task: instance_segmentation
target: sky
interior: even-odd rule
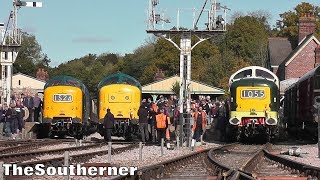
[[[148,0],[54,0],[30,0],[44,3],[42,8],[28,7],[22,7],[18,13],[18,25],[22,30],[35,35],[42,48],[43,53],[46,53],[51,60],[50,66],[54,67],[64,62],[81,57],[90,53],[99,55],[103,53],[117,53],[123,55],[127,53],[132,53],[136,49],[146,43],[153,35],[146,33],[146,24],[148,4]],[[263,10],[271,14],[270,24],[274,25],[280,14],[289,10],[293,10],[296,5],[302,2],[308,2],[314,5],[320,6],[320,0],[306,0],[302,1],[298,0],[218,0],[221,4],[226,6],[232,10],[228,12],[228,17],[236,12],[241,12],[245,13],[259,10]],[[173,22],[165,27],[173,27],[176,23],[177,8],[185,8],[180,15],[181,24],[187,26],[192,24],[192,11],[188,10],[194,8],[201,9],[205,0],[159,0],[158,8]],[[12,6],[12,0],[0,0],[0,22],[7,22]]]

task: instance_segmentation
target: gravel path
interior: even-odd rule
[[[59,149],[72,147],[76,147],[77,145],[74,143],[61,143],[63,144],[54,145],[50,145],[41,147],[36,150],[46,150]],[[91,143],[82,143],[82,146],[88,145]]]

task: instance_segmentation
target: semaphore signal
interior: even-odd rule
[[[172,25],[168,28],[165,28],[165,25],[172,23],[165,15],[164,13],[159,13],[158,7],[161,0],[149,0],[149,7],[147,21],[147,33],[151,33],[159,37],[164,38],[171,43],[178,49],[180,50],[180,88],[179,97],[180,117],[181,127],[183,127],[183,121],[187,131],[185,135],[184,135],[182,130],[179,137],[181,145],[185,141],[189,147],[190,129],[190,122],[191,96],[190,92],[191,72],[191,53],[192,49],[202,42],[208,39],[225,34],[226,30],[226,25],[227,11],[231,10],[225,6],[223,6],[215,0],[205,0],[204,4],[199,11],[195,8],[189,9],[178,9],[177,16],[176,25]],[[192,27],[187,27],[181,26],[181,12],[189,11],[191,10],[192,16]],[[199,40],[194,44],[192,44],[191,39],[192,35],[196,36]],[[180,45],[174,42],[173,38],[180,35]],[[187,118],[184,119],[183,114],[186,114]],[[184,105],[186,106],[186,110],[184,112]]]
[[[4,23],[0,23],[0,36],[1,34],[0,41],[0,61],[2,69],[2,86],[1,103],[5,102],[9,105],[11,100],[12,82],[12,66],[16,59],[18,55],[18,51],[21,46],[21,29],[18,28],[17,18],[18,10],[22,7],[42,7],[42,2],[28,2],[17,0],[13,0],[13,10],[11,11],[6,25]]]

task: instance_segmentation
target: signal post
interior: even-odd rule
[[[13,10],[11,11],[6,26],[4,23],[0,23],[0,30],[1,34],[0,38],[0,60],[2,71],[1,77],[2,81],[2,88],[1,103],[5,102],[9,105],[11,100],[12,90],[12,67],[18,55],[19,48],[21,47],[21,29],[18,28],[17,21],[17,17],[18,11],[22,6],[29,7],[42,7],[42,2],[26,2],[18,0],[13,0]]]
[[[180,144],[182,147],[184,140],[189,147],[189,142],[191,131],[191,126],[190,122],[191,116],[191,96],[190,92],[191,72],[191,55],[192,49],[202,42],[211,38],[214,37],[223,35],[226,31],[226,16],[228,8],[217,3],[217,0],[210,0],[210,3],[206,0],[201,10],[191,9],[192,13],[193,13],[192,26],[190,29],[186,29],[186,27],[182,27],[180,23],[181,13],[185,11],[189,11],[190,9],[178,9],[177,16],[177,23],[175,27],[169,29],[165,29],[164,25],[170,23],[170,20],[166,18],[163,14],[158,13],[157,7],[159,4],[159,0],[150,0],[149,3],[147,33],[151,33],[161,38],[164,38],[171,43],[178,49],[180,50],[180,82],[179,101],[180,123],[181,127],[180,134]],[[202,25],[198,26],[200,20],[205,11],[207,15],[205,22]],[[194,34],[199,40],[193,45],[191,39]],[[172,40],[176,37],[180,37],[180,46]],[[185,128],[185,135],[183,132],[183,125]],[[218,15],[220,11],[223,15]],[[210,9],[206,9],[208,5]]]

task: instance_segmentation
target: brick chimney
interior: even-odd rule
[[[315,67],[316,67],[320,65],[320,45],[318,45],[315,49]]]
[[[303,13],[301,17],[299,19],[299,35],[298,33],[299,43],[300,43],[303,38],[310,34],[314,33],[315,31],[315,26],[316,28],[315,22],[316,20],[314,15],[310,13]]]

